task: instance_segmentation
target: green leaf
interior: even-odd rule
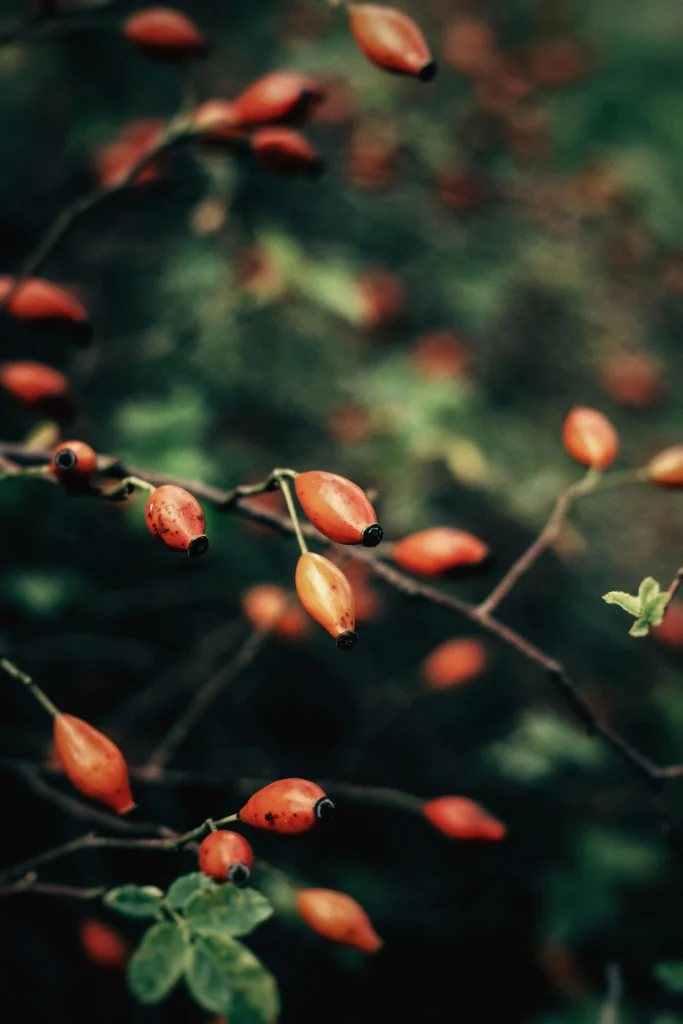
[[[260,893],[250,888],[242,889],[226,884],[208,892],[199,892],[184,905],[185,917],[193,933],[204,936],[242,936],[248,934],[274,912],[267,899]]]
[[[195,939],[186,971],[186,979],[189,991],[200,1006],[209,1012],[229,1016],[231,1024],[270,1024],[278,1013],[279,1003],[277,989],[274,979],[255,956],[244,946],[233,939],[208,936]]]
[[[678,993],[683,992],[683,961],[665,961],[656,965],[654,969],[654,973],[656,977],[665,987],[674,992]]]
[[[109,891],[104,897],[104,903],[118,912],[127,916],[137,918],[144,918],[159,917],[163,892],[154,886],[139,886],[131,884],[127,884]]]
[[[670,601],[670,595],[667,593],[661,593],[649,603],[645,611],[645,615],[649,625],[655,627],[661,625],[667,608]]]
[[[641,613],[641,606],[639,598],[624,592],[613,591],[603,595],[603,600],[609,604],[616,604],[628,613],[638,618]]]
[[[170,909],[179,910],[183,909],[186,903],[197,893],[208,891],[215,888],[215,882],[202,872],[193,872],[176,879],[168,889],[164,901]]]
[[[648,635],[649,631],[649,625],[647,620],[643,618],[639,618],[631,627],[629,630],[629,635],[633,637],[643,637]]]
[[[130,991],[140,1003],[148,1005],[160,1002],[170,993],[182,975],[186,965],[188,953],[188,940],[184,931],[175,923],[165,922],[153,925],[146,933],[128,964],[127,974]]]
[[[658,582],[651,577],[644,578],[639,587],[638,595],[641,609],[645,610],[653,600],[659,597],[661,590]]]

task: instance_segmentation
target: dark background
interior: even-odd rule
[[[330,167],[321,181],[279,179],[230,156],[178,153],[161,181],[117,198],[74,229],[45,265],[44,275],[80,289],[94,315],[95,343],[80,353],[59,339],[2,322],[2,358],[39,358],[68,372],[78,396],[78,418],[68,432],[140,466],[227,486],[263,477],[276,465],[337,471],[380,493],[377,505],[388,538],[439,523],[470,529],[491,545],[496,559],[487,576],[449,584],[454,593],[479,600],[541,526],[557,493],[579,475],[559,443],[562,419],[572,404],[594,404],[618,425],[624,469],[681,439],[682,299],[683,17],[675,0],[425,1],[412,7],[442,67],[432,85],[386,76],[356,53],[343,13],[315,0],[245,4],[200,0],[184,7],[211,38],[212,54],[192,75],[197,97],[230,96],[268,69],[293,66],[330,80],[338,107],[307,130]],[[305,883],[346,890],[365,906],[387,945],[374,959],[328,945],[291,920],[268,922],[252,944],[282,986],[283,1022],[514,1021],[559,1024],[600,1020],[607,965],[618,964],[625,992],[619,1020],[680,1024],[674,998],[654,980],[653,965],[681,954],[682,872],[660,839],[652,806],[641,786],[596,740],[584,735],[541,672],[490,641],[490,670],[465,687],[429,694],[420,679],[420,662],[439,641],[471,632],[466,623],[377,586],[381,609],[346,656],[317,628],[300,644],[272,640],[190,735],[170,767],[221,772],[220,784],[134,785],[139,817],[183,829],[239,807],[239,778],[297,776],[391,786],[426,798],[455,792],[479,801],[510,828],[503,844],[454,845],[417,817],[341,799],[335,826],[297,839],[251,835],[256,852]],[[211,554],[197,562],[175,556],[150,540],[140,499],[107,507],[28,479],[0,487],[0,630],[6,651],[65,709],[107,730],[133,765],[142,763],[193,692],[248,634],[239,601],[250,583],[293,581],[296,544],[207,510]],[[502,605],[502,617],[560,659],[613,725],[661,764],[683,759],[681,652],[652,638],[629,639],[627,616],[600,601],[607,589],[634,591],[647,574],[667,585],[682,559],[681,499],[644,486],[586,498],[555,547]],[[92,154],[133,120],[169,117],[180,103],[179,75],[134,53],[116,31],[84,30],[0,50],[0,273],[13,273],[58,210],[92,186]],[[2,1018],[167,1022],[204,1019],[182,992],[155,1010],[142,1010],[127,995],[122,977],[87,963],[78,942],[78,922],[94,913],[135,939],[141,930],[96,907],[25,894],[2,900]],[[3,772],[3,866],[85,831],[8,770]],[[46,867],[42,879],[79,885],[164,884],[193,867],[192,857],[92,852]],[[49,745],[49,724],[29,695],[6,677],[0,687],[1,756],[41,760]],[[466,17],[490,27],[509,78],[464,75],[456,45]],[[440,328],[457,332],[469,359],[461,373],[426,377],[414,355],[421,335]],[[391,274],[402,298],[394,319],[373,327],[366,299],[376,271]],[[1,437],[20,441],[38,422],[6,397],[0,401]],[[114,25],[135,5],[114,1],[97,13]],[[4,0],[2,17],[21,15],[24,6]],[[231,628],[207,656],[206,637]]]

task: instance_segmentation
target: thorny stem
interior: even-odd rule
[[[60,711],[54,704],[33,680],[30,676],[17,667],[13,662],[4,657],[0,659],[0,668],[6,673],[16,679],[30,690],[33,695],[49,714],[54,718],[60,715]]]
[[[589,731],[597,735],[640,777],[652,795],[660,828],[674,854],[683,861],[683,840],[674,827],[662,790],[666,781],[683,777],[683,766],[659,766],[646,757],[599,717],[561,664],[514,630],[491,615],[488,600],[479,606],[420,582],[362,549],[350,547],[347,556],[364,562],[369,570],[406,597],[443,608],[480,626],[543,670],[556,687],[570,708]],[[110,456],[100,456],[97,464],[105,471],[122,479],[132,475],[154,484],[173,483],[183,487],[199,498],[214,504],[218,510],[233,512],[249,520],[267,525],[285,535],[306,536],[320,540],[320,534],[312,526],[267,510],[251,508],[240,500],[243,496],[266,490],[271,479],[256,490],[237,488],[228,491],[199,481],[189,481],[164,474],[129,469],[119,460]],[[592,490],[597,482],[587,473],[583,480],[562,495],[541,534],[540,553],[536,541],[513,567],[522,565],[521,576],[547,546],[549,524],[554,529],[561,525],[560,513],[565,517],[575,498]],[[0,443],[0,457],[20,465],[40,465],[49,460],[49,453],[34,452],[19,444]],[[683,581],[683,566],[668,589],[673,597]],[[498,593],[496,602],[505,595]],[[533,556],[527,565],[530,550]]]

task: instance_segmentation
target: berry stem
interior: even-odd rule
[[[282,471],[277,471],[279,483],[287,505],[288,510],[299,546],[302,553],[308,553],[308,548],[304,538],[293,498],[289,481]]]
[[[238,812],[233,814],[225,817],[214,822],[215,827],[218,828],[231,823],[235,822],[239,820],[239,816]]]
[[[135,489],[149,493],[153,493],[156,489],[154,485],[140,478],[133,476],[127,476],[114,487],[107,491],[101,491],[100,495],[107,500],[114,501],[122,500],[132,494]]]
[[[14,663],[3,657],[0,660],[0,667],[1,669],[27,687],[38,701],[53,718],[61,714],[59,710],[28,674],[19,669]]]

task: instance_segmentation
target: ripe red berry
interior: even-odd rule
[[[274,782],[266,786],[253,795],[239,812],[238,819],[255,827],[267,829],[283,834],[295,834],[308,831],[318,822],[326,822],[332,819],[335,805],[319,786],[309,781],[296,778],[290,778]]]
[[[413,366],[419,375],[427,379],[447,379],[464,378],[469,368],[471,357],[460,335],[451,330],[444,329],[430,332],[419,337],[412,349],[410,357]]]
[[[61,765],[72,784],[85,795],[110,807],[120,814],[124,814],[136,807],[131,794],[126,763],[119,749],[111,740],[88,723],[76,717],[66,714],[58,714],[54,720],[54,736],[55,748]]]
[[[402,12],[393,8],[370,4],[353,4],[349,9],[349,19],[351,31],[360,50],[371,62],[390,72],[415,76],[422,81],[431,81],[435,76],[437,68],[422,33],[414,21]]]
[[[82,302],[70,291],[52,282],[39,278],[29,278],[21,282],[9,302],[8,311],[11,316],[32,326],[67,333],[82,344],[90,340],[92,331],[87,311]],[[15,279],[7,276],[0,276],[0,302],[14,287]]]
[[[254,857],[250,844],[238,833],[231,831],[213,831],[201,842],[198,853],[198,864],[201,871],[218,882],[230,882],[240,887],[248,884],[253,867]]]
[[[250,587],[243,597],[243,608],[245,616],[256,629],[271,629],[277,635],[287,639],[300,639],[308,633],[309,623],[299,604],[289,604],[289,595],[285,589],[275,584],[264,583]]]
[[[296,898],[296,907],[303,920],[316,932],[328,940],[357,948],[366,953],[373,953],[380,949],[383,943],[374,930],[368,916],[362,907],[348,895],[332,890],[311,888],[300,890]]]
[[[393,550],[393,558],[400,566],[409,571],[427,575],[439,574],[461,566],[473,565],[481,562],[489,555],[489,547],[471,533],[448,527],[434,527],[407,536],[395,543]]]
[[[251,137],[252,150],[257,160],[265,169],[280,175],[317,177],[324,171],[324,163],[320,154],[301,133],[286,127],[273,126],[257,129]]]
[[[426,802],[423,806],[423,812],[434,827],[449,837],[464,840],[501,840],[507,832],[505,825],[491,816],[476,803],[464,797],[452,796],[445,796]]]
[[[205,517],[201,506],[195,497],[177,485],[162,485],[151,493],[146,503],[145,516],[149,531],[166,546],[174,550],[183,551],[194,557],[206,553],[210,544],[205,534]]]
[[[683,487],[683,446],[673,446],[660,452],[650,460],[646,468],[649,479],[653,482],[666,487]]]
[[[323,471],[310,471],[297,474],[295,481],[296,494],[306,515],[314,526],[327,538],[341,544],[361,544],[366,547],[376,547],[383,538],[383,530],[377,522],[376,514],[364,491],[353,482],[339,475]]]
[[[478,676],[486,669],[488,662],[487,649],[481,641],[471,638],[456,638],[447,641],[433,650],[423,663],[422,671],[426,684],[433,689],[443,689],[463,684]]]
[[[169,7],[155,7],[141,10],[133,13],[124,21],[123,30],[128,40],[152,58],[171,63],[181,62],[204,55],[209,50],[206,38],[189,18],[181,12]]]
[[[331,634],[336,640],[337,646],[344,649],[351,649],[357,643],[357,635],[354,631],[355,625],[355,602],[352,588],[348,580],[339,568],[324,556],[305,551],[300,557],[296,568],[295,581],[297,593],[304,608],[310,616]]]
[[[81,945],[85,954],[90,961],[104,968],[120,969],[125,966],[129,958],[129,951],[128,944],[113,928],[95,919],[87,919],[81,923],[79,934]]]
[[[17,399],[25,405],[44,415],[50,416],[62,423],[68,422],[73,413],[73,404],[67,378],[60,371],[41,363],[30,361],[16,361],[4,364],[0,369],[0,384]]]
[[[272,72],[259,79],[246,88],[231,104],[236,123],[241,127],[281,123],[303,123],[309,116],[313,110],[324,98],[324,90],[317,82],[299,72],[286,70]]]
[[[602,413],[587,407],[577,406],[570,411],[564,422],[562,430],[562,438],[565,449],[572,458],[581,464],[597,470],[605,470],[613,463],[618,453],[619,443],[617,432],[610,422]]]
[[[55,448],[52,455],[50,467],[53,474],[59,481],[69,487],[75,488],[87,485],[97,468],[97,457],[95,451],[87,444],[78,440],[63,442]]]

